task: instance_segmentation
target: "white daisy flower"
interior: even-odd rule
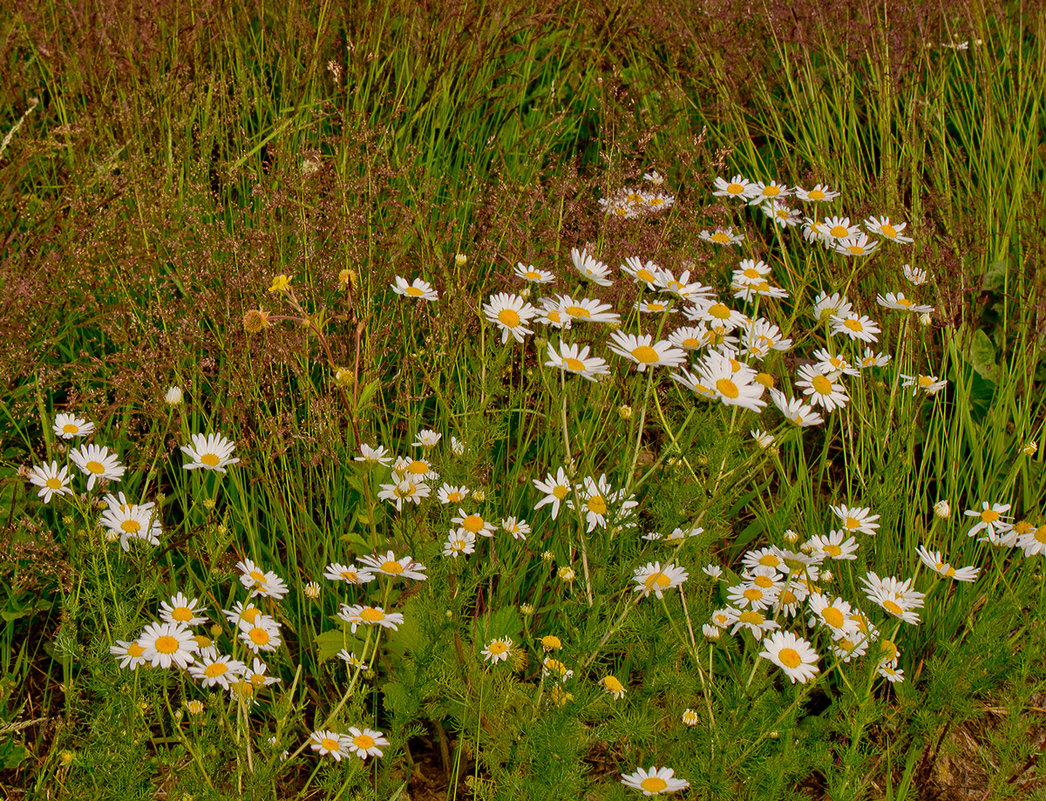
[[[439,296],[430,283],[419,278],[410,283],[401,277],[395,276],[395,283],[390,286],[395,293],[411,298],[428,301],[437,301]]]
[[[460,555],[466,555],[474,553],[475,549],[476,537],[474,533],[461,528],[450,529],[442,551],[442,555],[456,558]]]
[[[506,343],[510,335],[518,342],[523,343],[525,335],[533,334],[532,330],[526,327],[527,323],[540,312],[536,308],[517,295],[506,293],[499,293],[490,297],[488,302],[481,307],[486,318],[501,329],[502,343]]]
[[[108,447],[89,444],[74,449],[69,452],[69,459],[88,477],[87,490],[92,490],[97,480],[119,481],[125,473],[125,467],[120,464],[116,451],[110,451]]]
[[[30,482],[35,486],[40,487],[38,495],[46,505],[55,494],[60,495],[73,495],[72,490],[69,486],[68,466],[63,465],[59,470],[57,460],[32,467],[28,474]]]
[[[521,262],[518,262],[515,269],[515,275],[520,278],[530,283],[539,284],[545,284],[550,283],[555,279],[555,275],[548,271],[539,269],[531,265],[525,265]]]
[[[975,581],[979,573],[980,569],[974,566],[958,568],[953,567],[945,561],[939,551],[931,551],[922,546],[917,546],[916,551],[922,561],[927,567],[940,575],[957,581],[970,582]]]
[[[640,791],[646,796],[653,796],[676,792],[685,789],[691,785],[685,780],[675,778],[673,769],[665,767],[660,768],[653,766],[646,770],[641,768],[630,774],[622,774],[621,782],[629,787]]]
[[[764,642],[764,649],[759,653],[760,657],[767,659],[782,668],[793,684],[797,681],[804,683],[815,677],[819,670],[816,664],[819,658],[811,643],[788,631],[778,631],[768,636]]]
[[[669,562],[662,567],[660,562],[653,562],[634,570],[633,580],[637,585],[634,591],[643,593],[644,597],[653,592],[657,598],[661,599],[666,590],[679,586],[689,578],[686,570]]]
[[[864,225],[869,232],[876,234],[899,244],[906,244],[911,243],[915,240],[909,237],[901,235],[908,223],[898,223],[892,224],[887,216],[877,217],[872,216],[864,221]]]
[[[590,355],[590,347],[586,345],[582,346],[561,341],[555,349],[550,344],[545,353],[550,359],[543,364],[549,367],[555,367],[564,371],[578,375],[592,382],[597,381],[598,376],[609,375],[609,369],[607,363],[602,358]]]
[[[193,461],[183,465],[183,469],[190,470],[200,468],[216,471],[225,475],[227,466],[240,462],[239,458],[230,458],[235,447],[235,443],[220,434],[192,434],[191,439],[191,445],[180,446],[180,450]]]
[[[713,196],[733,198],[740,199],[747,202],[762,191],[754,184],[738,174],[734,176],[728,181],[718,176],[714,182]]]
[[[840,196],[840,192],[831,190],[825,185],[818,183],[813,189],[807,190],[797,187],[794,188],[794,193],[797,198],[804,202],[825,202],[833,200]]]
[[[572,491],[572,485],[562,465],[557,470],[556,476],[548,473],[544,481],[533,479],[532,483],[544,496],[534,507],[535,511],[545,505],[552,504],[552,520],[556,519],[558,515],[560,502],[568,498]]]
[[[198,647],[191,630],[182,624],[165,622],[161,623],[149,623],[137,642],[143,647],[143,656],[153,667],[170,668],[173,664],[182,670],[194,661],[194,653]]]
[[[637,366],[637,372],[643,372],[650,366],[665,366],[676,367],[686,363],[686,353],[681,349],[675,348],[667,341],[654,342],[650,334],[630,335],[617,330],[611,333],[609,347],[613,353],[633,361]]]
[[[392,460],[392,456],[385,447],[380,445],[376,448],[371,447],[365,443],[360,443],[360,456],[355,457],[355,461],[388,466]]]
[[[571,258],[576,271],[584,278],[604,287],[612,286],[613,282],[609,278],[612,269],[604,263],[596,259],[585,249],[571,248]]]
[[[58,413],[53,424],[53,430],[56,435],[64,439],[71,439],[75,437],[84,437],[94,432],[95,427],[94,423],[67,413]]]
[[[389,746],[389,742],[380,731],[367,728],[362,729],[352,726],[346,735],[342,735],[344,747],[346,751],[355,755],[364,761],[369,757],[383,757],[383,751],[376,746]]]
[[[401,578],[422,581],[428,579],[424,572],[427,567],[415,561],[409,555],[397,559],[393,551],[389,550],[384,555],[378,554],[360,557],[359,560],[360,564],[369,570],[396,578]]]

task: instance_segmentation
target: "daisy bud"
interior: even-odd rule
[[[784,533],[783,536],[786,542],[795,544],[793,543],[798,542],[799,536],[797,532],[791,529],[787,529]]]
[[[310,581],[305,585],[304,591],[306,596],[311,599],[315,599],[319,597],[321,590],[320,584],[314,581]]]
[[[945,500],[940,500],[935,503],[933,508],[935,514],[938,518],[945,519],[949,517],[951,513],[950,504]]]
[[[620,405],[617,410],[620,418],[627,420],[631,418],[633,413],[631,406],[627,405]]]
[[[573,581],[576,576],[575,572],[570,566],[565,566],[558,569],[558,576],[561,581],[568,583]]]
[[[73,524],[75,518],[71,515],[65,515],[62,519],[63,525],[69,526]]]
[[[222,627],[216,623],[211,625],[210,629],[210,633],[212,637],[216,638],[222,634]]]
[[[918,319],[920,325],[924,326],[928,326],[932,323],[931,317],[929,313],[922,313]]]
[[[486,496],[483,490],[478,489],[472,492],[472,496],[473,500],[480,503],[484,501]]]
[[[702,627],[702,632],[705,637],[710,640],[718,640],[721,635],[720,629],[714,625],[710,624],[704,624]]]
[[[531,295],[531,290],[529,286],[520,290],[519,295],[524,299],[528,299]]]
[[[455,266],[459,268],[466,266],[468,259],[467,255],[461,253],[457,253],[455,257]]]
[[[215,500],[212,498],[208,498],[203,501],[204,507],[208,510],[213,510],[215,506]]]
[[[173,406],[176,406],[181,404],[183,400],[183,393],[181,388],[177,386],[172,386],[167,391],[164,399],[166,404]]]
[[[682,715],[682,721],[684,725],[691,726],[696,725],[698,721],[698,715],[694,710],[687,708]]]
[[[824,582],[831,582],[833,579],[833,573],[829,570],[824,570],[820,575],[820,580]]]
[[[1037,443],[1034,441],[1029,441],[1022,449],[1022,453],[1027,456],[1033,456],[1037,453],[1038,447]]]

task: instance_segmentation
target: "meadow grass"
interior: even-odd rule
[[[623,798],[671,793],[683,798],[1026,798],[1042,792],[1039,771],[1044,652],[1043,383],[1043,16],[1020,5],[848,3],[637,5],[332,3],[61,6],[37,0],[0,22],[4,250],[0,268],[0,511],[3,593],[0,597],[0,785],[10,798]],[[727,186],[734,178],[785,185],[780,222]],[[840,195],[822,203],[793,193],[818,186]]]

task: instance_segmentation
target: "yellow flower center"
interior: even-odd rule
[[[765,372],[761,372],[756,375],[754,380],[758,383],[767,388],[770,389],[774,387],[775,383],[773,376]]]
[[[62,426],[63,433],[70,434],[75,434],[79,431],[79,427],[76,424],[68,423]]]
[[[240,614],[240,619],[252,624],[261,613],[258,608],[251,606],[251,607],[244,608]]]
[[[750,586],[743,591],[743,596],[749,601],[756,601],[761,600],[764,596],[763,590],[758,587]]]
[[[893,601],[888,599],[883,602],[883,608],[892,614],[899,616],[903,614],[904,611],[900,605]]]
[[[177,638],[168,635],[164,635],[157,638],[155,644],[155,650],[163,654],[173,654],[179,649],[179,642]]]
[[[418,475],[424,475],[430,471],[430,467],[427,462],[420,460],[414,460],[407,468],[408,472]]]
[[[623,691],[623,685],[616,677],[608,675],[603,680],[604,686],[613,693],[618,693]]]
[[[842,552],[841,546],[832,543],[828,543],[823,548],[824,552],[829,556],[834,558],[840,556]]]
[[[905,308],[910,307],[914,302],[910,299],[906,298],[902,296],[898,296],[896,300],[896,304]]]
[[[542,278],[541,273],[534,271],[525,271],[525,278],[532,281],[536,281]]]
[[[832,227],[829,232],[833,237],[840,238],[845,238],[849,234],[849,230],[847,227],[837,224]]]
[[[563,310],[572,317],[581,318],[590,318],[591,314],[588,309],[580,306],[572,305],[573,306],[568,306]]]
[[[422,289],[414,286],[408,286],[404,291],[406,295],[416,297],[424,294]]]
[[[864,332],[864,327],[860,320],[856,318],[847,318],[844,322],[844,326],[854,332]]]
[[[742,194],[745,190],[745,188],[742,184],[734,183],[730,183],[727,188],[727,192],[734,195]]]
[[[750,279],[757,280],[762,278],[762,274],[757,270],[751,267],[744,270],[744,276]]]
[[[764,566],[776,567],[780,565],[781,561],[779,557],[772,553],[766,553],[759,557],[758,564]]]
[[[719,393],[728,398],[733,399],[738,398],[740,393],[736,384],[731,380],[727,378],[721,378],[716,381],[716,388]]]
[[[724,304],[720,303],[716,303],[709,307],[708,312],[711,316],[721,320],[725,320],[729,318],[731,314],[731,309]]]
[[[764,187],[762,194],[766,197],[776,197],[780,192],[780,188],[772,185]]]
[[[340,748],[340,743],[339,741],[329,737],[324,737],[320,739],[320,744],[323,749],[327,751],[338,751]]]
[[[896,645],[892,640],[882,640],[880,644],[880,651],[884,659],[891,660],[896,658],[899,654],[899,650]]]
[[[834,388],[832,383],[829,379],[822,375],[814,375],[811,380],[811,384],[815,391],[822,395],[830,395]]]
[[[478,515],[469,515],[462,519],[462,527],[471,533],[476,534],[483,530],[485,526],[485,523],[482,517]]]
[[[632,356],[639,362],[645,364],[654,364],[659,361],[659,357],[655,349],[649,346],[639,346],[632,350]]]
[[[774,583],[773,579],[771,577],[763,575],[759,575],[754,578],[753,583],[758,587],[765,589],[772,587]]]
[[[341,578],[347,582],[351,583],[355,583],[358,579],[358,573],[355,571],[348,570],[340,572]]]
[[[898,233],[892,225],[888,224],[885,224],[880,227],[880,232],[885,236],[892,239],[897,239]]]
[[[249,632],[249,637],[252,642],[259,646],[263,646],[268,644],[271,638],[270,635],[266,629],[262,627],[253,627]]]
[[[602,496],[596,495],[588,499],[586,503],[587,510],[598,515],[603,515],[607,512],[607,507],[605,499]]]
[[[543,647],[550,650],[561,648],[562,644],[560,639],[553,635],[547,635],[541,638],[541,642]]]
[[[833,628],[837,629],[841,629],[845,622],[844,616],[840,610],[834,607],[826,607],[822,612],[822,616],[826,623]]]
[[[660,588],[666,588],[670,586],[671,582],[670,578],[663,572],[658,572],[660,573],[650,575],[644,582],[645,586],[649,589]]]
[[[796,649],[790,648],[782,648],[778,654],[778,658],[782,664],[791,669],[797,668],[802,662],[801,656]]]
[[[400,562],[391,560],[387,560],[380,566],[379,570],[387,574],[398,574],[402,573],[404,569]]]
[[[845,526],[849,531],[853,531],[859,529],[861,524],[859,520],[851,516],[847,516],[845,520]]]
[[[643,268],[636,271],[636,276],[642,280],[648,283],[654,283],[655,277],[648,269]]]
[[[172,610],[171,617],[178,622],[186,623],[193,619],[193,611],[186,607],[179,607]]]
[[[385,615],[383,611],[372,607],[365,607],[360,613],[359,617],[368,623],[375,623],[385,620]]]
[[[863,255],[865,251],[864,247],[860,245],[855,244],[846,247],[850,254],[855,255]]]
[[[778,604],[783,607],[785,606],[789,606],[798,602],[798,597],[791,590],[785,589],[780,594],[778,598]]]
[[[209,678],[214,678],[222,675],[228,672],[228,666],[223,662],[216,662],[207,666],[204,671],[204,675]]]
[[[720,231],[716,231],[711,237],[713,242],[721,244],[729,243],[729,236],[725,233]]]
[[[136,533],[140,531],[141,527],[140,523],[134,519],[121,522],[120,527],[124,532],[131,533]]]
[[[989,524],[997,522],[1001,517],[1000,513],[990,509],[982,512],[980,516],[982,521]]]
[[[88,470],[92,473],[97,474],[95,475],[104,473],[105,469],[104,465],[97,461],[92,460],[92,461],[87,462],[86,466]]]
[[[649,794],[655,794],[663,792],[668,786],[668,782],[657,776],[644,778],[640,783],[639,787]]]
[[[358,749],[363,750],[367,750],[371,748],[375,745],[375,740],[367,734],[361,734],[353,738],[353,742]]]
[[[580,360],[570,357],[565,357],[563,362],[567,369],[573,372],[584,372],[586,369],[585,364]]]
[[[807,195],[810,200],[825,200],[825,195],[823,191],[819,189],[810,190]]]
[[[1035,541],[1041,544],[1046,544],[1046,525],[1043,525],[1036,528],[1032,536],[1034,537]]]
[[[496,640],[488,645],[488,652],[493,655],[499,655],[508,651],[509,647],[505,642]]]
[[[219,464],[220,460],[216,454],[211,453],[201,454],[200,461],[201,463],[209,467],[215,467]]]
[[[58,479],[53,477],[47,479],[45,483],[48,488],[53,490],[57,490],[62,488],[62,482]]]
[[[687,337],[681,344],[683,348],[690,349],[696,349],[702,346],[700,340],[694,337]]]
[[[552,489],[552,494],[555,498],[559,500],[563,500],[569,493],[569,487],[562,485],[557,485]]]
[[[945,570],[941,571],[939,565],[939,572],[942,572],[942,575],[946,577],[951,578],[955,575],[955,569],[949,565]]]
[[[249,576],[251,578],[256,582],[262,584],[266,584],[266,578],[265,574],[258,570],[250,571]]]
[[[521,319],[518,313],[512,309],[503,309],[498,313],[497,318],[499,322],[509,328],[514,328],[520,325]]]
[[[127,654],[132,657],[137,658],[141,657],[144,653],[144,647],[137,642],[132,642],[126,649]]]

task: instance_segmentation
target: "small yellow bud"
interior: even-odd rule
[[[458,253],[455,257],[455,263],[456,267],[461,268],[466,266],[468,259],[467,255],[462,253]]]

